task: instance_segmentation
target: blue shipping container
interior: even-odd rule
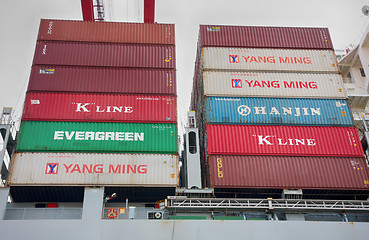
[[[352,116],[346,100],[318,99],[298,99],[276,98],[245,98],[223,97],[206,97],[206,118],[208,123],[221,124],[238,124],[267,125],[305,125],[328,126],[353,126]]]

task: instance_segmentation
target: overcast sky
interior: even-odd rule
[[[179,122],[177,127],[182,128],[189,105],[193,75],[199,24],[263,26],[272,26],[325,27],[329,28],[331,36],[335,49],[344,49],[351,44],[357,44],[369,22],[368,18],[361,13],[362,6],[369,5],[369,0],[279,0],[225,0],[156,0],[156,13],[155,20],[159,23],[176,23],[176,39],[178,111]],[[2,10],[0,28],[1,37],[0,52],[0,90],[0,111],[4,107],[13,107],[15,111],[15,120],[20,120],[26,90],[32,62],[40,18],[82,20],[82,14],[79,0],[13,0],[1,2]],[[142,0],[104,0],[107,21],[140,21],[142,17]]]

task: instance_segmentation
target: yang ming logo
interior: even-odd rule
[[[229,55],[229,59],[230,63],[239,63],[239,56],[237,55]]]
[[[250,114],[251,113],[251,109],[247,106],[245,105],[240,105],[237,109],[238,113],[243,116],[246,116]]]
[[[46,166],[46,170],[45,174],[56,174],[58,173],[58,169],[59,163],[47,163]]]
[[[242,88],[242,83],[241,79],[232,79],[232,88]]]

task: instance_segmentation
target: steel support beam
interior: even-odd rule
[[[290,212],[306,213],[310,212],[329,213],[369,213],[369,201],[341,200],[317,200],[295,199],[229,199],[207,198],[198,198],[168,197],[162,206],[169,211],[200,211],[200,212],[221,210],[244,211]]]

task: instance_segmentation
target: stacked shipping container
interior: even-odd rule
[[[9,180],[9,186],[26,186],[37,185],[48,186],[95,185],[161,187],[176,187],[178,182],[178,167],[175,59],[174,24],[150,24],[41,20],[39,32],[18,141],[17,151]]]
[[[334,53],[328,30],[323,28],[240,27],[236,26],[200,26],[200,30],[191,105],[191,109],[196,111],[200,130],[200,140],[203,152],[202,157],[203,177],[207,186],[225,189],[239,188],[250,189],[256,188],[273,189],[295,188],[337,190],[358,190],[369,189],[369,172],[366,164],[357,131],[353,126],[352,116],[346,100],[346,96]]]

